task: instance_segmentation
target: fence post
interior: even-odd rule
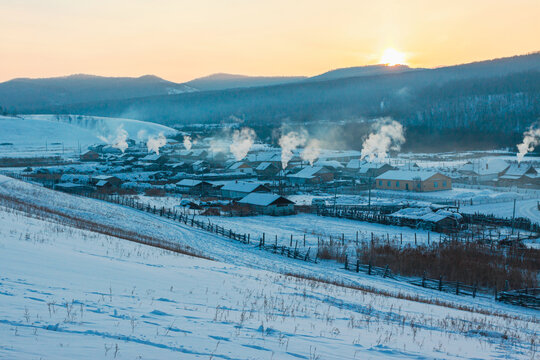
[[[388,263],[385,267],[384,274],[383,273],[383,278],[386,278],[388,275],[389,266]]]
[[[292,233],[290,236],[290,247],[292,247],[293,237]],[[276,236],[277,238],[277,235]]]
[[[417,244],[417,234],[416,233],[414,234],[415,240],[415,247]]]
[[[456,284],[456,295],[459,295],[459,281],[457,281]]]
[[[345,260],[344,267],[345,265],[345,270],[348,270],[348,257],[349,256],[345,255]]]
[[[306,235],[304,232],[303,239],[303,245],[305,248],[306,244]]]
[[[357,274],[359,271],[360,261],[361,260],[357,259],[356,264],[356,270]]]
[[[477,286],[476,281],[473,287],[473,290],[472,295],[474,299],[476,296]]]
[[[442,274],[439,278],[438,290],[441,291],[442,291],[442,277],[443,279]]]
[[[426,274],[425,270],[422,277],[422,287],[423,287],[425,288]]]
[[[368,265],[368,275],[371,275],[372,266],[371,263],[371,259]]]

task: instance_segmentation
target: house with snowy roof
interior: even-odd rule
[[[223,198],[234,199],[240,199],[246,196],[251,193],[268,193],[272,190],[266,186],[260,183],[253,182],[239,181],[232,181],[224,184],[221,188],[221,195]]]
[[[287,179],[294,184],[317,184],[332,181],[334,180],[334,172],[327,168],[323,166],[307,166],[296,173],[287,175]]]
[[[375,185],[376,189],[385,190],[393,190],[412,191],[423,192],[449,190],[452,189],[452,178],[435,171],[429,171],[423,170],[419,171],[409,170],[391,170],[383,173],[375,178]]]
[[[254,169],[251,165],[246,162],[236,162],[229,166],[228,170],[234,172],[239,172],[247,174],[255,174],[255,170]]]
[[[483,183],[491,181],[494,181],[507,170],[511,166],[505,160],[496,158],[489,158],[487,159],[482,159],[469,161],[458,169],[459,173],[473,183]]]
[[[366,162],[359,167],[357,173],[357,177],[361,179],[374,179],[385,172],[396,169],[390,165],[386,163],[376,162]]]
[[[294,202],[280,195],[269,193],[251,193],[237,202],[240,204],[248,206],[252,212],[259,214],[278,216],[294,214]]]
[[[261,162],[255,169],[256,174],[261,178],[271,178],[275,176],[279,173],[280,169],[276,163],[270,162]]]
[[[540,185],[540,176],[534,167],[529,163],[514,163],[507,168],[498,178],[498,184],[502,186],[515,186]]]
[[[212,184],[208,182],[200,180],[194,179],[183,179],[176,183],[177,190],[183,193],[188,193],[192,194],[203,195],[207,194],[210,189],[212,188]]]

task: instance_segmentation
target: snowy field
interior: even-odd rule
[[[397,298],[393,296],[310,281],[261,270],[180,255],[95,233],[53,223],[0,207],[0,263],[2,267],[0,282],[0,358],[11,359],[314,359],[354,359],[421,358],[476,359],[493,358],[534,359],[535,344],[540,329],[537,316],[514,312],[511,317],[489,311],[479,312]]]
[[[130,119],[110,118],[73,115],[23,115],[19,117],[12,117],[0,116],[0,145],[0,156],[6,157],[39,156],[51,156],[78,152],[79,147],[84,151],[89,145],[105,142],[99,137],[114,138],[119,128],[125,130],[130,138],[137,140],[139,136],[156,136],[162,132],[165,136],[177,134],[176,130],[162,125]]]
[[[418,244],[427,242],[428,231],[405,227],[391,226],[352,220],[318,216],[313,214],[298,214],[284,217],[266,216],[234,217],[216,216],[205,217],[209,221],[239,233],[250,233],[252,239],[259,239],[264,232],[268,244],[274,244],[277,234],[278,245],[290,245],[290,236],[293,235],[293,247],[298,239],[299,248],[303,247],[304,234],[306,238],[306,247],[316,247],[318,238],[328,241],[331,237],[335,240],[339,240],[344,236],[346,243],[355,243],[357,234],[360,242],[363,240],[370,241],[372,232],[376,237],[400,242],[403,237],[403,243],[414,243],[416,233]],[[431,240],[438,239],[432,233]]]
[[[465,213],[478,213],[490,215],[494,215],[500,217],[512,218],[514,209],[514,204],[512,200],[511,202],[507,202],[494,204],[490,204],[467,206],[463,206],[460,210]],[[540,200],[536,199],[529,200],[522,200],[516,201],[515,216],[527,218],[532,221],[540,224],[540,212],[538,209],[538,203]]]

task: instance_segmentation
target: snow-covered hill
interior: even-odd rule
[[[166,136],[174,135],[178,132],[171,128],[158,124],[130,119],[72,115],[24,115],[16,117],[8,117],[0,116],[0,156],[37,155],[44,156],[56,152],[76,151],[80,148],[84,151],[89,144],[104,143],[103,138],[114,138],[119,129],[125,130],[129,137],[136,140],[141,137],[145,139],[150,136],[162,133]]]
[[[372,288],[366,289],[338,286],[240,265],[234,260],[242,257],[240,247],[229,244],[230,257],[225,263],[181,255],[82,229],[55,216],[47,217],[40,211],[14,210],[9,201],[3,200],[0,206],[0,358],[16,359],[272,359],[386,359],[391,357],[408,358],[534,358],[534,340],[540,330],[537,317],[522,309],[495,305],[478,310],[462,304],[448,302],[412,301],[403,293],[399,296]],[[90,207],[96,211],[92,219],[99,221],[106,218],[120,226],[132,225],[119,220],[121,215],[134,219],[134,226],[143,226],[142,220],[151,221],[153,216],[118,206],[63,194],[54,195],[47,190],[0,176],[0,197],[8,193],[24,202],[50,195],[40,203],[82,217]],[[200,250],[208,251],[220,246],[218,237],[178,226],[176,236],[184,243],[190,236],[194,244],[208,244]],[[153,231],[158,237],[176,229],[170,223],[155,220]],[[262,266],[272,264],[273,258],[264,258],[254,249],[247,257]],[[291,270],[296,261],[284,259]],[[81,211],[76,213],[74,203],[81,203]],[[504,308],[515,309],[510,316]]]

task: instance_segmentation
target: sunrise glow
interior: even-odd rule
[[[381,58],[380,63],[383,64],[390,66],[401,65],[406,65],[406,63],[405,54],[396,50],[392,48],[387,48],[384,52]]]

